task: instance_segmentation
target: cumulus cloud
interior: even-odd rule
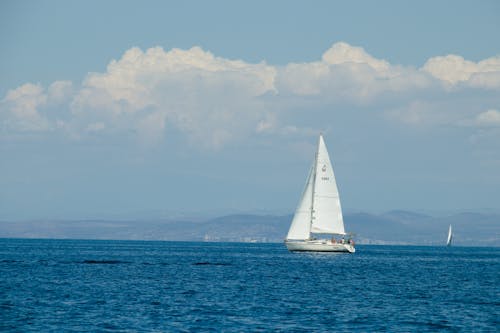
[[[5,97],[1,102],[0,108],[2,117],[2,121],[7,129],[16,129],[22,131],[39,131],[48,129],[50,127],[48,121],[38,112],[38,108],[46,104],[47,102],[47,96],[44,92],[42,87],[38,84],[27,83],[15,89],[8,91]]]
[[[164,134],[165,126],[165,120],[166,116],[165,112],[158,111],[147,115],[138,122],[137,129],[139,131],[141,140],[146,143],[155,143],[163,138]]]
[[[51,103],[60,104],[68,101],[68,99],[72,97],[73,89],[73,85],[71,81],[56,81],[50,85],[47,92],[48,94],[48,99]]]
[[[423,66],[422,70],[429,73],[433,76],[451,85],[459,83],[465,83],[471,86],[483,88],[496,89],[500,89],[500,56],[490,58],[477,62],[469,61],[458,55],[448,55],[430,58]]]
[[[369,66],[378,72],[384,75],[389,71],[390,67],[389,63],[384,60],[377,59],[368,54],[363,48],[359,47],[355,47],[348,44],[344,42],[335,43],[335,44],[323,54],[322,59],[324,63],[331,65],[336,65],[353,63],[356,64],[365,64]]]
[[[492,109],[490,109],[477,115],[476,120],[476,124],[480,126],[500,127],[500,111]]]
[[[49,115],[48,108],[61,105],[69,102],[72,96],[72,83],[69,81],[55,81],[46,90],[39,84],[27,83],[13,90],[9,90],[4,98],[0,101],[0,116],[3,124],[2,129],[6,131],[36,132],[52,130],[60,127],[60,120],[56,119],[50,119]]]
[[[198,47],[194,47],[189,50],[174,49],[166,53],[161,47],[154,47],[144,52],[137,48],[133,48],[127,51],[120,60],[114,60],[109,64],[105,73],[92,73],[88,75],[83,84],[83,88],[74,101],[74,107],[78,109],[87,107],[104,109],[115,113],[128,112],[136,112],[149,106],[155,106],[158,102],[153,98],[156,88],[166,84],[171,83],[189,94],[196,93],[196,89],[205,89],[209,90],[220,89],[233,85],[237,86],[251,96],[257,96],[274,89],[274,68],[265,64],[249,64],[242,61],[229,60],[216,57],[212,54]],[[90,96],[97,98],[91,100]],[[208,86],[200,86],[200,83]],[[169,91],[163,91],[168,95]]]
[[[345,100],[356,103],[366,103],[386,94],[403,93],[415,94],[427,90],[439,89],[439,84],[448,88],[461,85],[477,88],[500,89],[500,57],[493,57],[475,63],[456,55],[449,55],[445,57],[434,57],[428,60],[421,69],[391,64],[385,60],[374,57],[360,47],[352,46],[343,42],[332,45],[322,56],[320,61],[305,63],[290,63],[281,70],[277,79],[280,93],[288,93],[305,96],[315,96],[328,99]]]
[[[325,99],[334,100],[345,100],[359,104],[370,102],[375,98],[386,93],[400,92],[431,87],[433,82],[431,77],[410,67],[404,67],[396,65],[392,65],[387,61],[373,57],[360,47],[355,47],[343,42],[335,44],[322,55],[321,61],[306,63],[290,63],[280,71],[278,79],[280,92],[284,93],[288,91],[293,94],[305,96],[318,96]]]
[[[327,109],[332,105],[342,103],[347,109],[358,106],[373,110],[379,108],[382,116],[410,125],[455,123],[459,119],[474,119],[475,115],[452,109],[449,94],[464,94],[472,89],[494,90],[500,88],[500,57],[492,57],[476,63],[455,55],[430,58],[421,69],[393,64],[371,55],[362,48],[341,42],[334,44],[315,61],[303,63],[290,63],[284,66],[272,66],[265,63],[250,63],[218,57],[198,46],[187,50],[175,49],[167,51],[157,46],[144,51],[135,47],[126,51],[120,59],[111,61],[103,73],[88,73],[79,87],[68,81],[56,81],[45,89],[40,85],[29,83],[9,91],[0,103],[1,127],[2,131],[64,131],[69,137],[80,139],[100,133],[135,133],[142,141],[150,143],[160,142],[168,137],[168,129],[173,128],[194,143],[217,149],[231,141],[255,135],[293,135],[316,132],[314,126],[323,127],[322,121],[319,117],[316,125],[302,124],[306,110]],[[496,124],[497,110],[490,110],[478,116],[475,121],[477,125]],[[494,104],[485,107],[498,107]]]
[[[153,136],[161,137],[165,122],[169,122],[180,129],[189,133],[194,139],[216,147],[242,131],[249,131],[259,119],[261,111],[256,100],[263,94],[275,92],[274,82],[276,70],[264,63],[250,64],[243,61],[220,58],[198,47],[187,50],[174,49],[167,52],[158,46],[144,52],[138,48],[129,49],[121,59],[111,61],[105,73],[90,73],[84,81],[82,88],[73,100],[72,109],[76,115],[85,114],[93,118],[111,117],[113,121],[122,114],[134,114],[137,122],[135,129],[140,133],[146,133],[151,141]],[[233,129],[227,128],[229,123]]]
[[[431,101],[423,99],[416,99],[392,109],[386,110],[385,115],[388,119],[412,126],[430,126],[435,125],[458,126],[463,125],[463,118],[466,117],[466,111],[456,109],[456,106],[452,103],[448,101]]]

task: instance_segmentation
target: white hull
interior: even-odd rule
[[[354,253],[355,249],[353,245],[349,244],[333,243],[329,240],[296,240],[291,241],[284,241],[289,251],[298,251],[321,252],[345,252]]]

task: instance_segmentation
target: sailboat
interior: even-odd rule
[[[355,253],[354,244],[349,236],[345,231],[338,190],[333,170],[327,149],[322,135],[320,135],[316,154],[307,179],[304,191],[298,205],[285,241],[288,251],[338,252],[344,252]],[[316,239],[312,234],[327,234],[332,235],[331,239]],[[342,238],[336,241],[335,235]]]
[[[446,245],[449,246],[451,246],[453,235],[452,231],[452,227],[450,223],[449,227],[447,241]]]

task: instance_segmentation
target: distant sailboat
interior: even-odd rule
[[[447,240],[447,244],[445,245],[450,246],[451,246],[453,235],[452,231],[452,227],[450,223],[449,227]]]
[[[350,238],[346,241],[345,236],[346,236],[338,191],[334,174],[326,146],[323,139],[322,135],[320,135],[316,154],[306,182],[306,185],[301,199],[297,208],[285,241],[288,250],[293,251],[336,252],[355,252],[354,244]],[[315,234],[325,234],[338,235],[342,236],[342,241],[336,241],[332,236],[332,239],[316,239],[312,237],[313,232]]]

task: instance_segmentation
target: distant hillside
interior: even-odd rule
[[[392,211],[378,215],[360,213],[347,215],[345,219],[348,229],[355,231],[359,242],[370,244],[406,244],[437,245],[445,243],[448,227],[452,223],[454,231],[454,245],[500,246],[500,215],[496,214],[464,213],[455,214],[443,217],[438,217],[402,211]]]
[[[33,221],[11,222],[6,221],[0,222],[0,237],[25,238],[54,238],[148,240],[265,242],[282,242],[288,230],[293,215],[280,216],[266,215],[229,215],[203,221],[179,220],[144,220],[122,221],[90,220],[66,221]],[[443,245],[447,235],[448,224],[452,224],[454,229],[454,241],[455,245],[500,246],[500,214],[462,213],[441,217],[427,215],[406,211],[391,211],[383,214],[355,213],[346,214],[344,218],[347,230],[353,232],[358,243],[367,244],[400,244]]]

